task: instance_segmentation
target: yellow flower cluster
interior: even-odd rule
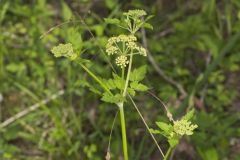
[[[182,119],[174,122],[174,127],[173,125],[174,129],[174,132],[178,134],[179,135],[183,136],[184,135],[191,135],[193,134],[193,130],[197,128],[198,126],[194,124],[191,124],[191,122],[184,119]]]
[[[66,43],[68,44],[60,44],[57,46],[53,47],[51,51],[54,55],[56,57],[61,57],[63,56],[68,58],[72,60],[76,59],[77,58],[77,54],[74,53],[73,48],[71,43]]]
[[[130,10],[127,12],[123,14],[127,16],[135,17],[139,18],[139,17],[147,15],[147,13],[143,10]]]
[[[140,55],[145,56],[147,56],[147,52],[145,48],[141,47],[139,47],[138,50]]]
[[[116,58],[116,64],[122,68],[126,67],[126,65],[130,62],[128,61],[126,56],[123,55]]]
[[[137,45],[136,40],[137,42],[137,38],[135,36],[131,35],[120,35],[118,36],[109,38],[108,42],[106,46],[106,51],[108,55],[112,55],[117,54],[115,55],[120,55],[116,60],[117,65],[122,66],[120,67],[125,67],[128,61],[127,62],[127,57],[130,51],[135,54],[139,54],[145,56],[147,55],[146,49],[142,47]]]
[[[121,42],[126,43],[133,42],[133,43],[138,39],[135,36],[131,35],[120,35],[116,37],[111,37],[108,41],[107,45],[106,46],[106,51],[108,54],[109,55],[116,53],[118,53],[115,51],[119,50],[117,48],[117,43]]]
[[[146,49],[140,46],[136,46],[138,45],[134,42],[129,42],[125,44],[127,45],[126,46],[130,48],[130,49],[134,51],[134,50],[138,52],[137,53],[141,54],[139,55],[147,56]]]
[[[118,48],[114,46],[109,46],[106,50],[107,54],[110,55],[117,54],[118,52]]]

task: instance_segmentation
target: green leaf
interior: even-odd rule
[[[68,5],[66,5],[68,4],[63,1],[61,1],[62,8],[62,12],[64,20],[65,21],[69,20],[72,16],[72,11]]]
[[[200,151],[201,153],[201,157],[205,160],[218,160],[219,158],[218,154],[216,150],[217,149],[211,148],[207,148],[205,149]]]
[[[153,30],[153,26],[150,24],[145,22],[143,25],[143,27],[149,29]]]
[[[102,97],[101,100],[109,103],[113,103],[116,104],[122,101],[124,101],[124,97],[123,99],[122,95],[118,94],[114,95],[108,94],[110,93],[105,92]]]
[[[97,89],[97,88],[92,85],[88,83],[88,81],[81,79],[77,80],[74,84],[74,87],[85,87],[89,88],[89,90],[96,94],[101,95],[101,91]]]
[[[154,15],[150,15],[146,17],[145,21],[147,21],[154,17]]]
[[[15,73],[20,72],[26,70],[26,67],[24,63],[11,63],[7,65],[6,66],[6,70],[9,70],[7,71]]]
[[[115,5],[118,5],[118,1],[116,0],[105,0],[105,2],[106,6],[110,9],[112,9],[117,6]]]
[[[129,88],[127,89],[128,93],[132,96],[135,96],[136,94],[135,90],[131,88]]]
[[[91,86],[89,86],[89,90],[96,94],[101,95],[101,91],[100,91],[97,89]]]
[[[7,1],[1,5],[0,10],[1,8],[0,19],[0,25],[4,19],[10,5],[9,6],[10,2],[8,1]],[[4,5],[3,6],[3,4],[4,4]]]
[[[135,81],[130,83],[131,88],[137,91],[145,91],[149,89],[148,87],[142,84],[137,82],[138,81]]]
[[[74,84],[74,87],[86,87],[90,86],[89,82],[86,80],[82,79],[78,79]]]
[[[114,81],[115,86],[119,89],[120,89],[120,90],[124,88],[125,84],[125,83],[124,79],[123,79],[117,75],[118,74],[113,73]]]
[[[75,28],[71,27],[73,28],[69,28],[67,31],[66,40],[67,41],[72,44],[74,51],[77,51],[79,53],[82,51],[83,45],[84,44],[82,38],[82,36],[79,30],[80,29]]]
[[[192,111],[187,112],[187,114],[182,117],[182,119],[187,120],[187,121],[191,119],[194,115],[194,109],[190,110]]]
[[[102,81],[105,83],[109,90],[116,89],[116,87],[115,83],[113,79],[105,80],[103,79]]]
[[[115,18],[104,18],[105,22],[109,24],[119,24],[120,22],[120,20]]]
[[[134,69],[130,75],[130,81],[139,81],[143,80],[147,71],[147,66],[145,65],[143,66],[142,66],[136,69]]]
[[[103,35],[104,29],[102,25],[96,25],[92,27],[94,28],[92,29],[94,29],[97,36],[99,37]]]
[[[172,126],[173,125],[162,122],[156,122],[157,126],[166,133],[169,134],[171,133],[169,133],[172,127]]]
[[[160,131],[158,130],[153,129],[149,129],[150,132],[154,134],[160,134]]]
[[[71,146],[67,153],[69,155],[73,154],[74,152],[78,150],[80,146],[80,142],[78,140],[76,143]]]

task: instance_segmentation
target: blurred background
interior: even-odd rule
[[[113,35],[117,35],[123,31],[104,22],[104,18],[120,17],[123,12],[129,9],[143,9],[149,14],[155,16],[149,21],[153,26],[153,30],[141,30],[137,35],[142,38],[140,42],[149,50],[148,58],[139,58],[134,65],[148,64],[147,76],[144,81],[150,87],[150,91],[164,101],[176,119],[180,117],[190,108],[196,108],[196,115],[194,122],[199,126],[193,136],[183,138],[171,156],[171,160],[240,160],[240,37],[240,0],[234,0],[117,0],[0,0],[0,160],[103,160],[106,154],[112,125],[117,110],[116,106],[103,103],[95,92],[94,81],[76,64],[65,59],[56,59],[50,52],[51,48],[60,43],[72,43],[75,49],[80,53],[87,49],[82,56],[93,61],[90,67],[96,74],[106,78],[111,76],[111,69],[105,56],[100,51],[99,47],[104,49],[107,39]],[[126,113],[129,159],[134,160],[160,160],[161,156],[140,118],[133,106],[129,103],[125,108]],[[161,104],[149,93],[140,93],[134,99],[150,127],[156,127],[155,121],[167,121],[166,114]],[[111,160],[122,160],[122,150],[120,126],[118,116],[112,133],[111,146]],[[165,153],[168,146],[167,141],[161,136],[156,135],[158,141]]]

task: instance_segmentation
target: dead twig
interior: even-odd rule
[[[57,98],[58,97],[64,94],[64,90],[60,90],[60,91],[55,94],[54,94],[47,98],[41,101],[40,102],[33,105],[22,111],[18,113],[6,120],[2,123],[0,124],[0,128],[3,128],[9,125],[19,119],[25,116],[34,111],[43,105],[47,104],[50,101]]]
[[[177,88],[181,94],[183,98],[187,96],[187,94],[182,85],[177,82],[170,77],[167,76],[162,69],[158,66],[153,57],[151,53],[148,50],[148,59],[151,64],[156,71],[163,79]],[[147,49],[147,46],[146,33],[144,28],[141,28],[142,36],[142,41],[143,47]]]
[[[160,38],[168,35],[175,32],[175,29],[173,28],[169,28],[165,30],[164,30],[155,36],[154,37],[155,39],[159,39]]]

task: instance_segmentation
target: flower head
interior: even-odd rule
[[[118,52],[118,48],[114,46],[109,46],[106,50],[106,51],[108,55],[113,55],[113,54]]]
[[[186,135],[191,135],[193,134],[193,130],[197,128],[198,126],[194,124],[191,124],[191,122],[184,119],[179,120],[174,122],[174,127],[173,125],[174,129],[174,132],[181,136]]]
[[[129,42],[133,42],[137,40],[137,38],[135,36],[131,35],[125,35],[121,34],[121,35],[114,37],[112,37],[108,39],[108,44],[107,42],[106,48],[111,47],[113,45],[115,45],[120,42],[126,43]]]
[[[106,53],[107,51],[108,55],[119,54],[128,54],[124,51],[126,50],[129,51],[131,50],[136,52],[140,54],[141,55],[146,56],[146,49],[140,46],[138,46],[136,42],[137,38],[135,36],[131,35],[120,35],[118,36],[109,38],[108,42],[106,46]],[[118,47],[122,45],[124,45],[128,48],[125,48],[125,50],[122,50]]]
[[[116,60],[116,64],[122,68],[126,67],[126,66],[129,62],[127,59],[127,57],[122,55],[122,56],[117,57]]]
[[[72,60],[76,59],[77,58],[77,54],[74,53],[73,48],[71,43],[66,43],[68,44],[60,44],[57,46],[53,47],[51,51],[54,55],[56,57],[61,57],[63,56],[71,59]]]
[[[138,50],[140,55],[147,56],[147,52],[145,48],[141,47],[140,46]]]
[[[135,42],[131,42],[131,41],[127,43],[126,42],[126,46],[133,50],[136,49],[137,49],[137,44]]]
[[[135,9],[137,10],[129,10],[129,11],[124,13],[124,15],[132,17],[136,17],[137,18],[147,15],[147,13],[143,10]]]
[[[122,53],[128,54],[124,52],[125,51],[120,50],[119,46],[124,45],[126,45],[130,43],[136,45],[135,42],[137,40],[135,36],[131,35],[122,35],[124,34],[117,36],[116,37],[112,37],[108,39],[108,42],[106,46],[106,53],[107,51],[108,55],[119,54],[124,54]]]
[[[131,35],[126,35],[122,34],[120,35],[109,38],[106,47],[106,51],[108,55],[118,55],[118,57],[116,59],[116,63],[118,66],[125,67],[128,63],[127,56],[129,56],[131,54],[137,54],[145,56],[147,55],[146,49],[140,46],[136,43],[137,39],[135,36]]]

